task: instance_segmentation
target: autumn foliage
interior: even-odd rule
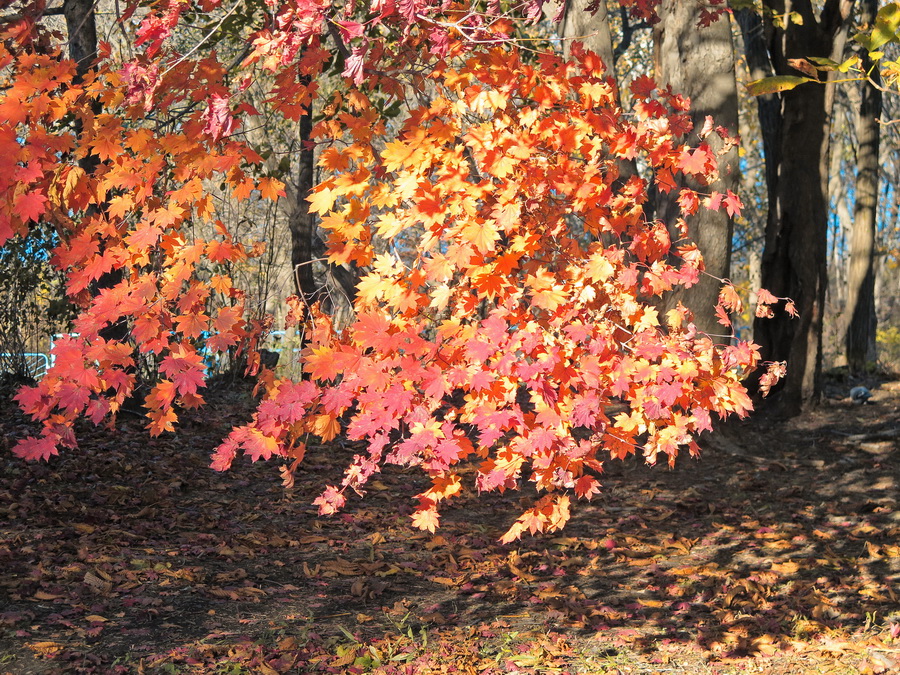
[[[745,415],[752,405],[740,380],[758,364],[754,345],[699,334],[683,306],[660,315],[659,298],[674,287],[694,284],[704,269],[697,247],[678,238],[685,224],[647,220],[648,190],[672,191],[679,173],[705,183],[716,175],[717,159],[705,142],[689,146],[688,101],[642,77],[632,84],[630,111],[624,112],[597,56],[574,47],[571,61],[518,48],[509,21],[424,4],[375,2],[366,22],[316,3],[279,7],[276,24],[254,33],[243,71],[270,77],[272,109],[294,121],[318,96],[314,78],[330,65],[325,34],[343,55],[344,88],[327,101],[314,133],[323,178],[309,201],[328,237],[328,260],[361,269],[353,325],[337,331],[326,314],[291,297],[289,321],[308,321],[302,380],[292,382],[263,371],[263,398],[251,424],[236,428],[213,455],[213,468],[227,470],[241,451],[253,460],[280,457],[287,486],[308,445],[344,436],[361,447],[339,486],[328,486],[316,501],[323,513],[335,512],[385,464],[421,467],[431,479],[412,520],[419,528],[435,530],[441,503],[463,489],[460,466],[476,466],[476,490],[510,490],[529,480],[544,495],[516,521],[504,538],[560,528],[569,517],[570,499],[596,495],[604,460],[641,452],[648,461],[673,461],[681,449],[697,454],[696,436],[712,427],[712,416]],[[158,375],[145,401],[151,434],[174,430],[178,408],[201,405],[205,371],[200,349],[246,353],[251,371],[259,365],[254,349],[267,325],[247,320],[243,294],[222,270],[261,249],[235,240],[216,214],[211,183],[222,183],[226,199],[279,199],[283,185],[259,174],[257,154],[239,139],[242,120],[255,115],[214,55],[192,60],[165,47],[185,5],[162,2],[144,18],[136,38],[146,48],[136,60],[117,67],[105,54],[83,79],[32,24],[7,24],[0,56],[5,83],[0,102],[0,242],[46,220],[60,235],[53,262],[68,273],[70,297],[82,308],[72,336],[57,346],[56,365],[39,385],[19,393],[21,406],[44,425],[42,436],[21,441],[14,452],[28,459],[45,459],[76,442],[71,426],[78,417],[110,422],[134,390],[136,354],[156,365]],[[682,191],[677,196],[686,219],[701,208],[740,210],[736,195]],[[372,95],[417,99],[400,122],[383,118]],[[400,26],[391,42],[368,39],[365,31],[392,18]],[[727,284],[718,309],[724,327],[741,302]],[[622,174],[623,160],[642,167],[639,175]],[[114,327],[125,328],[125,340],[107,337]],[[650,13],[653,3],[626,3]],[[710,124],[699,134],[726,133]]]

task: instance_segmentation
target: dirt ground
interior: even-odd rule
[[[563,532],[502,546],[497,540],[534,495],[511,493],[464,497],[446,510],[437,535],[412,530],[409,515],[422,481],[416,470],[387,470],[338,517],[320,518],[311,503],[326,482],[336,481],[355,449],[338,444],[310,449],[293,491],[281,488],[275,463],[241,463],[224,475],[208,469],[209,454],[231,425],[243,421],[252,408],[246,386],[215,389],[205,410],[187,416],[176,434],[150,440],[138,416],[123,416],[118,430],[81,428],[81,447],[44,464],[24,464],[8,452],[14,441],[34,428],[6,402],[0,414],[0,674],[55,673],[620,673],[900,673],[900,512],[897,507],[900,472],[900,382],[881,382],[870,405],[853,405],[848,398],[830,400],[814,414],[780,425],[759,417],[735,424],[705,443],[701,461],[685,459],[674,468],[644,466],[638,459],[608,463],[603,492],[592,503],[576,503],[573,519]],[[830,392],[838,397],[850,388],[837,383]]]

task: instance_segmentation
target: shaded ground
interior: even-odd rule
[[[562,534],[503,546],[496,541],[522,508],[520,492],[464,499],[447,511],[437,536],[411,530],[408,516],[420,479],[416,471],[391,471],[374,483],[368,496],[336,518],[319,518],[310,503],[326,480],[336,480],[354,450],[340,445],[312,449],[292,492],[282,490],[274,464],[241,465],[227,475],[207,469],[209,451],[249,409],[246,391],[213,391],[207,410],[188,418],[176,435],[148,440],[139,418],[123,419],[118,431],[82,429],[81,449],[39,466],[12,459],[7,448],[31,427],[6,404],[0,414],[0,615],[0,673],[442,673],[900,673],[900,512],[897,507],[900,466],[900,383],[886,383],[877,389],[874,406],[833,400],[819,412],[783,427],[759,420],[733,426],[708,445],[702,462],[685,461],[673,470],[632,461],[610,463],[602,494],[592,504],[577,504],[574,519]]]

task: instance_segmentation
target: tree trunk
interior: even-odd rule
[[[662,85],[670,85],[674,92],[686,95],[691,99],[690,113],[694,123],[695,135],[689,139],[692,143],[700,142],[695,133],[702,128],[706,117],[711,116],[715,124],[726,128],[731,135],[737,136],[738,108],[733,45],[730,23],[726,15],[707,27],[697,29],[701,5],[681,0],[663,0],[658,9],[660,20],[654,27],[654,51],[657,80]],[[700,330],[713,334],[723,332],[714,314],[722,279],[730,275],[733,222],[723,209],[717,212],[702,209],[697,214],[688,218],[688,239],[697,244],[703,256],[707,274],[703,275],[699,283],[688,289],[680,289],[666,297],[666,308],[674,307],[679,301],[693,311],[695,323]],[[682,178],[681,185],[702,193],[736,191],[739,180],[738,151],[734,148],[719,156],[719,179],[709,184],[701,184],[694,180]],[[657,203],[656,217],[672,226],[680,213],[677,189],[668,194],[660,194]],[[717,155],[725,144],[714,132],[706,140]]]
[[[849,319],[845,339],[847,361],[851,372],[862,372],[877,359],[876,338],[877,320],[875,308],[875,277],[874,264],[879,172],[880,118],[882,106],[882,92],[870,83],[863,82],[857,124],[857,172],[855,188],[855,204],[850,246],[850,261],[847,285],[847,308],[846,315]],[[863,0],[860,15],[860,23],[864,31],[873,25],[878,9],[878,0]],[[880,84],[879,72],[863,49],[862,69],[871,70],[873,79]]]
[[[587,7],[591,4],[591,0],[563,0],[565,4],[563,15],[558,26],[558,34],[563,40],[563,48],[565,56],[569,56],[572,41],[581,41],[586,48],[598,54],[601,58],[609,75],[615,79],[615,62],[606,0],[599,0],[597,11],[592,14],[586,11]]]
[[[762,138],[765,165],[767,193],[770,198],[775,194],[780,156],[782,125],[780,96],[774,94],[756,97],[758,116]],[[751,10],[743,9],[734,13],[736,21],[740,28],[743,40],[744,51],[751,80],[756,80],[774,75],[769,55],[765,29],[760,15]]]
[[[822,343],[823,318],[827,280],[827,230],[828,222],[827,175],[829,155],[831,86],[808,83],[781,94],[780,146],[773,151],[775,188],[770,194],[762,270],[762,285],[777,296],[792,298],[799,313],[798,319],[778,311],[773,319],[757,319],[753,328],[764,360],[788,362],[787,374],[780,387],[777,401],[781,414],[797,415],[805,405],[817,403],[821,393]],[[787,60],[814,56],[840,59],[837,47],[844,43],[852,1],[844,0],[827,0],[818,18],[809,0],[786,1],[766,0],[764,25],[773,72],[777,75],[797,75]],[[800,17],[800,22],[787,18],[790,13]]]
[[[93,0],[65,0],[63,4],[63,13],[66,24],[68,36],[69,57],[76,65],[79,79],[90,69],[97,55],[97,38],[94,5]]]
[[[288,222],[291,239],[291,258],[295,289],[307,308],[322,299],[325,311],[341,314],[341,322],[346,322],[348,315],[352,313],[352,303],[356,296],[357,270],[346,266],[326,265],[326,279],[325,286],[316,282],[313,271],[313,261],[323,247],[317,233],[316,215],[310,211],[308,198],[314,188],[315,168],[314,148],[311,136],[313,126],[311,106],[300,118],[298,127],[300,147],[296,181],[288,187],[287,193],[291,204]]]
[[[95,5],[93,0],[66,0],[63,4],[63,14],[67,29],[69,57],[76,65],[76,81],[81,81],[85,74],[92,68],[97,55],[97,39]],[[124,279],[124,270],[116,269],[102,274],[90,287],[95,294],[102,290],[114,287]],[[100,335],[103,339],[113,341],[124,341],[129,331],[126,320],[120,318],[117,322],[100,329]],[[100,165],[100,159],[94,155],[87,155],[78,161],[79,166],[88,174],[94,173]],[[89,216],[96,211],[105,209],[105,204],[98,207],[90,207],[86,215]],[[79,134],[81,130],[81,122],[77,119],[74,123]],[[97,102],[94,106],[95,114],[100,112],[101,106]]]
[[[314,303],[319,289],[314,279],[312,263],[313,255],[313,239],[316,235],[316,226],[315,215],[310,212],[308,198],[314,186],[314,152],[311,142],[312,120],[312,111],[309,107],[299,119],[300,150],[298,160],[297,180],[291,193],[293,200],[289,217],[289,227],[292,243],[292,252],[291,259],[296,291],[308,305]]]

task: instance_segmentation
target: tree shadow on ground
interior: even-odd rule
[[[209,409],[187,417],[177,435],[148,440],[139,419],[126,420],[117,431],[82,428],[82,448],[37,466],[4,456],[0,501],[0,672],[216,672],[222,663],[243,664],[252,672],[436,672],[441,660],[452,659],[462,672],[605,672],[626,663],[635,672],[651,672],[662,664],[674,672],[717,672],[720,664],[742,670],[741,659],[755,658],[775,672],[801,672],[824,663],[882,672],[893,666],[899,559],[897,497],[900,392],[888,383],[870,407],[837,402],[793,423],[774,426],[762,419],[731,425],[708,444],[701,461],[679,460],[674,469],[644,466],[638,459],[609,463],[602,494],[591,503],[579,503],[565,531],[502,546],[497,540],[531,499],[520,493],[468,495],[445,509],[442,527],[435,535],[410,529],[411,497],[425,486],[417,471],[391,469],[371,483],[368,495],[335,518],[320,518],[310,503],[325,483],[338,481],[355,448],[339,444],[311,449],[293,491],[280,487],[274,465],[242,465],[223,475],[207,469],[210,449],[251,410],[245,390],[213,391]],[[8,444],[29,427],[12,409],[4,409],[3,436]]]

